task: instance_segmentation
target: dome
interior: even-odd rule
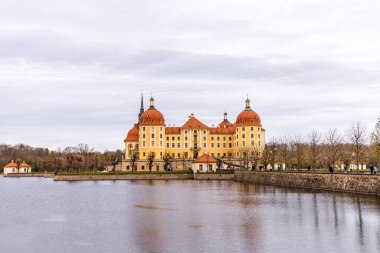
[[[259,116],[256,112],[251,109],[250,104],[250,100],[247,98],[245,102],[246,102],[246,106],[244,111],[241,112],[238,116],[236,120],[236,124],[237,126],[248,125],[261,126],[261,120]]]
[[[150,99],[150,108],[141,114],[143,115],[140,116],[140,121],[139,122],[141,126],[153,125],[156,126],[163,126],[165,125],[164,118],[161,112],[157,110],[154,106],[154,100],[152,96]]]
[[[139,137],[139,134],[138,125],[136,124],[133,125],[135,126],[131,129],[129,131],[125,140],[125,142],[130,141],[138,141]]]
[[[236,120],[236,125],[239,126],[246,125],[250,125],[261,126],[261,120],[259,116],[255,111],[251,110],[243,110],[238,116]]]

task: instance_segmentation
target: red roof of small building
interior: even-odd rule
[[[214,158],[205,153],[196,160],[195,159],[194,163],[217,163],[218,161]]]
[[[182,126],[182,129],[209,129],[209,127],[201,122],[193,116],[190,116],[189,120]]]
[[[11,162],[4,166],[4,167],[13,168],[17,168],[17,164],[12,160]]]
[[[30,165],[26,163],[25,162],[24,160],[23,163],[20,164],[20,168],[26,168],[30,167]]]
[[[139,137],[139,132],[138,125],[136,124],[134,124],[133,128],[129,130],[129,131],[125,140],[124,140],[125,142],[130,141],[138,141]]]

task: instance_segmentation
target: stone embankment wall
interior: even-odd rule
[[[315,189],[337,191],[370,194],[380,196],[380,176],[376,175],[366,175],[344,174],[324,174],[302,173],[292,173],[270,172],[235,171],[235,181],[242,182],[249,182],[254,183],[275,185],[295,187]]]
[[[234,180],[234,174],[210,174],[196,173],[198,174],[194,174],[194,179],[197,180]]]
[[[54,173],[42,173],[36,172],[34,173],[12,173],[5,175],[2,176],[7,177],[46,177],[44,178],[50,177],[54,177]]]
[[[54,176],[54,180],[57,181],[87,181],[108,180],[179,180],[192,179],[195,177],[191,174],[127,174],[113,175],[101,174],[99,175],[58,175]]]

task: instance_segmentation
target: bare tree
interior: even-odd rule
[[[285,168],[284,169],[288,167],[289,158],[290,152],[290,139],[286,136],[279,139],[278,150],[279,157],[281,162],[285,164]]]
[[[216,158],[217,162],[217,166],[219,174],[220,176],[221,174],[223,163],[223,159],[220,157],[218,157]]]
[[[294,162],[296,166],[298,171],[300,171],[305,165],[305,160],[306,162],[305,156],[307,145],[305,142],[303,137],[299,136],[295,136],[292,142],[291,143],[291,149],[294,155],[293,154],[294,160]]]
[[[268,145],[265,145],[265,147],[260,157],[261,159],[260,158],[261,163],[264,167],[264,171],[266,170],[268,166],[271,162],[271,159],[272,155],[270,151],[270,149]]]
[[[167,171],[170,167],[172,159],[170,155],[171,154],[166,153],[163,158],[164,164],[164,170]]]
[[[272,139],[272,141],[268,144],[270,155],[271,153],[270,163],[271,161],[272,170],[276,169],[275,168],[276,159],[277,153],[277,146],[276,139]]]
[[[380,165],[380,118],[379,118],[372,133],[371,134],[371,152],[379,167]]]
[[[318,160],[320,156],[320,147],[319,145],[321,141],[321,133],[315,130],[313,130],[308,136],[309,155],[311,164],[314,171],[315,171]]]
[[[252,169],[255,170],[257,169],[259,162],[261,159],[262,152],[263,152],[261,148],[257,147],[251,147],[250,151],[250,155],[249,157],[252,165]]]
[[[334,129],[329,129],[325,136],[327,147],[327,158],[329,159],[330,163],[334,168],[336,164],[336,163],[341,157],[342,153],[342,149],[343,143],[341,135],[339,134],[337,129],[336,128]]]
[[[367,126],[363,124],[360,122],[355,122],[357,123],[353,123],[351,127],[346,132],[348,139],[352,146],[353,158],[355,160],[357,167],[357,172],[359,172],[359,166],[364,157],[364,154],[365,144],[368,132],[367,131]]]
[[[134,172],[134,168],[135,169],[138,158],[137,152],[132,152],[130,159],[131,171]]]
[[[238,151],[239,155],[238,159],[241,167],[248,169],[249,164],[250,160],[250,148],[248,147],[243,147],[238,149],[240,150]]]
[[[154,164],[155,158],[155,154],[154,152],[150,152],[148,155],[147,159],[147,163],[146,163],[150,172],[151,172]]]

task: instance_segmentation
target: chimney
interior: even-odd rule
[[[194,117],[194,113],[192,113],[191,115],[192,119]]]

